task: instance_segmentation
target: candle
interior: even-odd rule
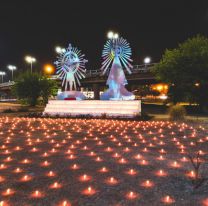
[[[126,198],[130,200],[133,200],[138,198],[138,194],[132,191],[130,191],[126,194]]]
[[[14,190],[13,190],[9,188],[7,189],[5,189],[7,190],[3,192],[2,195],[5,196],[9,196],[14,194],[15,193]]]
[[[55,175],[56,174],[52,171],[50,171],[45,175],[49,177],[54,177]]]
[[[94,195],[96,192],[96,190],[90,186],[89,187],[82,191],[82,194],[90,196]]]
[[[80,175],[79,180],[82,182],[86,182],[92,179],[91,178],[91,177],[86,174],[85,174],[81,176]]]
[[[162,198],[162,202],[166,204],[171,204],[175,202],[174,199],[167,195],[168,196],[166,196]]]
[[[167,172],[163,171],[165,170],[160,169],[160,170],[156,172],[157,177],[158,176],[163,177],[167,176]]]
[[[102,168],[98,170],[99,172],[104,173],[105,173],[109,171],[106,167],[102,167]]]
[[[61,188],[61,184],[57,183],[59,182],[55,182],[49,186],[51,187],[49,188],[53,189],[57,189]]]
[[[145,181],[141,183],[141,186],[148,188],[150,188],[154,186],[154,183],[153,182],[149,180],[145,180]]]
[[[129,175],[134,176],[138,173],[133,169],[129,169],[126,173]]]
[[[42,198],[44,196],[43,193],[42,193],[38,190],[34,191],[31,195],[31,197],[36,198]]]
[[[107,178],[105,182],[106,182],[106,184],[110,185],[114,185],[118,184],[118,180],[113,177],[108,177],[110,178]]]

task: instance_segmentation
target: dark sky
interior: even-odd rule
[[[66,46],[71,43],[81,49],[89,61],[87,65],[87,69],[96,69],[100,68],[101,62],[101,54],[108,30],[113,30],[128,40],[132,48],[134,64],[142,64],[143,58],[147,55],[152,57],[153,62],[158,62],[165,48],[173,48],[186,39],[199,33],[208,36],[208,0],[167,0],[163,1],[159,0],[144,1],[140,0],[127,0],[123,1],[111,0],[112,1],[104,0],[53,0],[49,1],[45,0],[24,0],[0,0],[0,70],[5,69],[7,64],[13,64],[22,69],[29,69],[24,60],[24,55],[29,54],[34,55],[38,61],[37,68],[40,69],[44,63],[52,63],[57,58],[53,48],[57,45]]]

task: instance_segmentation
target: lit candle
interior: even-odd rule
[[[188,171],[187,176],[191,178],[195,178],[196,176],[195,172],[193,170],[189,172]]]
[[[90,185],[88,188],[82,191],[82,194],[90,196],[95,194],[96,192],[95,188],[94,190]]]
[[[109,171],[106,167],[102,167],[99,171],[99,172],[104,173],[108,172]]]
[[[111,178],[107,178],[105,182],[106,182],[106,184],[110,185],[114,185],[118,184],[118,180],[113,177],[109,177]]]
[[[165,170],[160,169],[157,173],[156,171],[156,175],[162,177],[163,177],[167,176],[167,172],[163,171]]]
[[[52,171],[49,171],[46,175],[49,177],[54,177],[55,175],[56,174]]]
[[[61,188],[61,184],[57,183],[59,182],[54,182],[51,186],[50,184],[50,188],[53,189],[57,189]]]
[[[29,181],[33,178],[32,177],[28,175],[24,175],[20,180],[20,181],[25,182]]]
[[[120,164],[124,164],[128,162],[123,158],[122,157],[119,161]]]
[[[145,181],[140,185],[147,188],[150,188],[154,186],[154,183],[152,181],[148,180]]]
[[[86,182],[92,179],[91,178],[91,177],[85,174],[81,176],[80,175],[79,180],[82,182]]]
[[[6,180],[5,179],[5,178],[1,176],[0,177],[0,183]]]
[[[14,173],[21,173],[22,171],[22,169],[18,168],[17,167],[14,171]]]
[[[130,200],[137,199],[138,198],[138,194],[132,191],[131,191],[126,194],[126,198]]]
[[[66,200],[62,201],[58,206],[71,206],[70,202],[69,202]]]
[[[136,175],[138,173],[133,169],[129,169],[126,173],[132,176]]]
[[[79,165],[75,164],[74,163],[71,167],[71,169],[76,170],[77,170],[81,167]]]
[[[38,190],[34,191],[31,195],[31,197],[36,198],[42,198],[44,195],[39,191]]]
[[[5,189],[7,190],[3,192],[2,195],[5,196],[9,196],[14,194],[15,193],[14,190],[13,190],[9,188],[7,189]]]
[[[167,204],[171,204],[175,202],[174,199],[169,196],[164,196],[166,197],[162,198],[162,202]]]

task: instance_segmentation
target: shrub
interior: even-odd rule
[[[9,108],[10,109],[7,109],[3,110],[3,113],[13,113],[14,111],[13,110]]]
[[[28,108],[22,107],[17,110],[19,112],[28,112],[30,110]]]
[[[177,121],[184,120],[186,115],[186,111],[184,107],[180,105],[175,105],[171,106],[168,112],[170,120]]]

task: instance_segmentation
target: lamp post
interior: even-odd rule
[[[16,66],[12,65],[8,65],[7,67],[12,73],[12,82],[13,80],[13,74],[14,70],[18,69],[17,68]]]
[[[2,84],[3,82],[3,76],[7,74],[6,73],[2,71],[0,71],[1,78],[2,80]]]
[[[32,72],[32,67],[33,63],[37,62],[36,61],[36,59],[34,57],[30,56],[26,56],[25,59],[25,61],[31,65],[31,74]]]
[[[59,46],[55,47],[55,49],[56,53],[60,54],[66,52],[66,49]]]

